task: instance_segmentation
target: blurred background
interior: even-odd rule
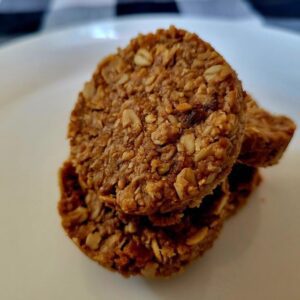
[[[0,42],[2,45],[15,38],[24,35],[35,32],[44,31],[95,21],[103,20],[108,18],[139,14],[150,14],[155,13],[176,14],[184,16],[190,16],[202,18],[206,17],[210,17],[234,20],[249,20],[261,22],[269,26],[273,26],[300,33],[300,0],[172,0],[134,0],[22,0],[0,0]]]

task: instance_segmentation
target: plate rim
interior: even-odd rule
[[[50,29],[45,31],[40,31],[16,38],[9,41],[0,46],[0,56],[7,51],[13,50],[11,48],[25,47],[33,43],[50,38],[56,35],[64,36],[80,31],[88,31],[95,27],[106,26],[118,26],[133,22],[141,22],[148,21],[146,22],[162,21],[164,22],[169,21],[170,23],[175,22],[183,22],[208,23],[223,24],[227,26],[241,24],[251,24],[250,30],[258,29],[259,30],[275,34],[283,35],[292,39],[296,39],[300,44],[300,34],[290,30],[283,28],[274,27],[263,22],[259,19],[253,21],[253,19],[237,20],[221,19],[213,17],[203,17],[200,19],[194,16],[179,16],[176,14],[140,14],[142,15],[126,16],[121,16],[117,18],[108,18],[104,20],[85,22],[74,25],[71,24],[63,27]],[[97,40],[101,38],[93,38]]]

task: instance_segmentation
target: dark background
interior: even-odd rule
[[[300,33],[300,0],[247,0],[253,8],[270,24],[276,26],[283,27]],[[44,15],[46,14],[51,0],[40,0],[39,4],[40,8],[38,11],[32,12],[4,13],[0,11],[0,38],[7,40],[10,38],[17,37],[21,35],[38,31],[41,27]],[[127,3],[121,0],[118,0],[115,9],[115,16],[145,13],[179,13],[176,1],[165,1],[160,3],[152,1],[136,2]],[[0,1],[0,9],[1,7],[1,0]]]

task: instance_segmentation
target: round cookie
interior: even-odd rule
[[[224,207],[223,203],[228,199],[228,189],[223,190],[219,189],[214,196],[208,196],[208,201],[204,200],[200,208],[190,209],[189,213],[186,212],[179,225],[160,228],[152,225],[145,216],[128,216],[102,204],[91,190],[88,194],[81,189],[75,170],[69,162],[62,167],[61,178],[61,187],[62,195],[59,204],[59,209],[62,219],[62,225],[69,236],[85,254],[102,265],[112,270],[116,270],[126,276],[140,274],[147,276],[151,275],[160,276],[168,276],[181,270],[183,266],[193,259],[199,256],[211,246],[218,234],[222,224],[221,213]]]
[[[261,176],[258,170],[258,168],[238,163],[235,163],[229,175],[226,180],[227,182],[228,180],[230,196],[225,208],[225,215],[228,217],[234,214],[239,208],[245,204],[249,196],[255,188],[259,185],[262,180]],[[162,227],[168,226],[175,225],[180,223],[184,217],[187,210],[183,211],[166,214],[160,214],[147,216],[152,225]]]
[[[295,123],[288,117],[281,115],[274,115],[260,107],[250,95],[246,94],[245,98],[246,106],[246,123],[243,141],[240,153],[238,159],[240,163],[256,167],[267,167],[278,163],[290,142],[294,134],[296,127]]]
[[[104,59],[98,66],[92,78],[85,86],[79,97],[71,116],[68,134],[71,146],[71,160],[79,176],[80,183],[86,188],[94,190],[102,201],[115,208],[128,214],[151,215],[155,213],[166,213],[186,208],[199,206],[202,198],[211,192],[228,174],[240,150],[244,126],[245,108],[241,84],[235,73],[222,57],[207,43],[194,34],[171,27],[166,30],[158,30],[155,34],[140,35],[131,41],[127,47]]]
[[[235,185],[233,184],[233,190],[230,191],[239,195],[239,202],[242,203],[242,195],[245,194],[245,201],[247,198],[248,194],[243,192],[243,179],[246,183],[246,192],[252,189],[248,186],[249,178],[256,177],[252,180],[255,187],[260,181],[260,177],[255,168],[248,168],[244,165],[248,165],[254,167],[266,167],[278,163],[292,138],[296,127],[294,122],[286,116],[278,115],[274,115],[260,107],[250,95],[246,93],[245,97],[246,105],[246,122],[244,136],[240,154],[238,158],[239,163],[235,164],[229,176],[229,183],[232,177],[236,174],[241,177],[239,181],[235,180],[238,184],[239,191],[235,191]],[[150,221],[157,226],[166,226],[179,224],[184,213],[181,211],[162,214],[154,214],[148,216]]]
[[[107,268],[117,271],[126,276],[140,274],[146,276],[169,276],[182,270],[186,264],[200,256],[212,246],[219,233],[225,218],[233,213],[239,205],[240,190],[238,180],[244,169],[238,169],[238,174],[232,177],[231,183],[235,192],[230,196],[227,183],[215,189],[213,194],[204,198],[200,208],[187,209],[184,213],[181,223],[174,226],[164,227],[154,227],[145,216],[128,216],[102,204],[92,191],[87,192],[83,191],[78,181],[78,177],[72,164],[67,161],[61,171],[61,198],[59,204],[59,211],[62,218],[62,225],[69,236],[82,251],[92,259]],[[248,194],[253,190],[253,176],[248,176],[243,182],[243,191],[241,199],[245,200],[245,192],[248,186]]]

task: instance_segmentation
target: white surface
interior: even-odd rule
[[[202,20],[173,19],[160,20],[120,21],[95,24],[35,37],[0,49],[0,202],[0,238],[1,244],[0,267],[0,299],[10,300],[61,299],[228,299],[300,299],[300,200],[300,147],[299,134],[294,140],[280,165],[265,170],[263,183],[250,202],[237,216],[228,221],[221,235],[212,249],[201,259],[190,266],[184,274],[169,280],[148,281],[141,278],[125,279],[98,266],[83,255],[63,233],[56,209],[58,196],[57,171],[69,151],[65,137],[69,114],[84,81],[88,79],[100,59],[140,31],[145,32],[172,23],[196,32],[209,41],[223,54],[237,71],[245,86],[263,105],[274,111],[286,113],[299,122],[300,116],[299,88],[300,84],[300,38],[292,35],[241,23],[230,23]]]

